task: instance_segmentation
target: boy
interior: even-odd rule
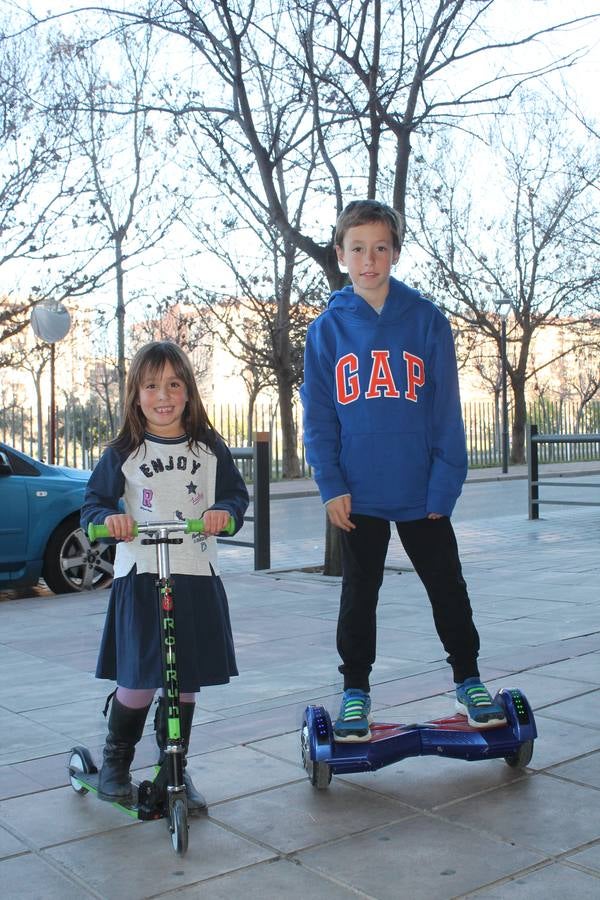
[[[390,522],[394,522],[404,548],[425,587],[432,606],[435,627],[447,653],[456,685],[456,705],[473,727],[486,728],[505,722],[504,712],[481,683],[477,663],[479,644],[450,517],[467,473],[466,444],[461,412],[455,351],[449,323],[435,305],[389,275],[400,254],[403,224],[398,212],[375,200],[350,202],[338,219],[335,238],[338,262],[347,267],[351,284],[332,295],[327,308],[308,328],[305,355],[305,380],[301,390],[304,412],[304,437],[309,460],[331,523],[341,529],[343,578],[336,639],[345,687],[340,712],[334,726],[335,741],[369,741],[370,686],[369,677],[376,654],[376,609],[390,534]]]

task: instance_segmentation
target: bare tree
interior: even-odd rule
[[[201,380],[208,375],[211,354],[206,339],[211,333],[211,329],[206,319],[206,315],[198,315],[194,305],[186,295],[182,294],[176,297],[168,295],[158,300],[147,301],[144,318],[132,327],[129,344],[133,353],[145,342],[159,340],[173,341],[190,355],[197,380]]]
[[[30,375],[35,389],[36,399],[36,422],[37,426],[38,458],[42,460],[45,456],[44,443],[43,384],[43,376],[51,358],[51,345],[40,340],[36,341],[35,346],[28,345],[23,335],[18,335],[10,342],[10,350],[0,354],[0,365],[14,369],[21,369]]]
[[[580,347],[576,347],[571,362],[573,363],[566,377],[566,385],[575,396],[578,404],[575,426],[575,432],[579,433],[585,414],[586,406],[600,393],[600,322],[594,321],[591,326],[591,332],[582,336]]]
[[[246,442],[247,446],[251,446],[254,439],[254,416],[257,400],[261,392],[266,389],[274,386],[272,373],[267,372],[265,373],[260,366],[248,361],[241,372],[241,377],[246,387],[247,393],[248,405],[246,431]]]
[[[99,54],[85,42],[64,37],[60,44],[66,104],[75,111],[73,138],[78,151],[88,164],[90,177],[87,220],[88,242],[103,233],[102,251],[112,253],[112,261],[106,264],[107,271],[114,271],[116,297],[115,312],[117,324],[117,364],[120,413],[124,402],[126,358],[126,300],[125,281],[127,269],[148,259],[148,251],[159,246],[172,225],[182,201],[177,185],[168,185],[164,179],[165,151],[169,145],[165,135],[158,133],[146,107],[145,96],[156,59],[150,29],[141,31],[124,31],[116,35],[114,50],[121,53],[120,79],[116,81],[110,76]]]
[[[221,259],[231,271],[237,287],[233,296],[204,289],[194,281],[187,281],[184,289],[215,338],[225,344],[229,352],[240,360],[250,391],[249,396],[253,401],[263,387],[276,387],[282,426],[282,475],[287,478],[299,477],[300,469],[297,448],[298,439],[294,411],[294,398],[302,379],[304,339],[307,325],[314,315],[315,295],[322,295],[320,280],[313,268],[303,263],[295,246],[280,236],[277,230],[248,210],[245,218],[241,212],[244,206],[240,197],[236,216],[227,214],[219,227],[208,225],[196,230],[190,221],[189,228],[196,231],[196,239],[208,246],[220,246]],[[235,230],[239,244],[241,234],[245,234],[245,244],[254,244],[255,259],[253,264],[247,254],[242,262],[236,250],[228,249],[226,234],[220,232],[221,227],[226,233]]]
[[[61,222],[72,214],[78,179],[69,169],[72,152],[69,139],[56,112],[58,99],[51,89],[53,61],[52,54],[44,42],[36,42],[34,34],[11,38],[6,36],[8,22],[0,21],[0,274],[6,288],[0,312],[0,343],[9,340],[28,326],[30,312],[35,302],[51,295],[60,299],[78,282],[77,272],[70,270],[69,276],[57,269],[56,261],[61,255]]]
[[[443,164],[444,152],[439,153],[436,162],[427,164],[427,178],[423,180],[416,238],[431,262],[426,271],[426,282],[457,320],[493,341],[501,353],[501,322],[496,303],[508,298],[512,310],[507,323],[507,369],[514,400],[511,461],[518,463],[525,462],[526,384],[541,370],[581,348],[581,335],[572,326],[591,320],[590,307],[600,288],[600,265],[589,244],[589,234],[598,234],[600,216],[590,194],[600,171],[600,160],[587,158],[584,148],[562,146],[563,120],[542,109],[538,115],[530,108],[519,118],[520,136],[510,135],[504,123],[502,145],[496,149],[504,156],[505,178],[494,193],[492,172],[483,166],[486,189],[485,199],[476,207],[472,198],[472,181],[466,191],[459,174]],[[533,336],[548,326],[564,330],[564,340],[554,356],[537,364],[532,354]],[[485,158],[483,149],[469,160],[462,159],[458,170],[475,172]],[[437,181],[431,182],[431,169],[436,168]]]

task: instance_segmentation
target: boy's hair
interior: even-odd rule
[[[176,377],[184,382],[188,396],[182,418],[190,449],[199,440],[214,450],[217,442],[217,433],[209,419],[200,397],[192,365],[187,355],[175,343],[168,341],[153,341],[140,348],[135,355],[131,363],[127,378],[123,415],[123,423],[117,435],[108,445],[128,454],[143,444],[146,428],[146,420],[139,403],[139,391],[145,377],[160,374],[168,361],[171,365]]]
[[[389,226],[392,237],[394,249],[400,251],[402,246],[405,232],[405,223],[403,215],[389,206],[379,201],[373,200],[359,200],[350,202],[344,209],[337,219],[335,233],[335,245],[342,247],[345,235],[350,228],[374,222],[382,222]]]

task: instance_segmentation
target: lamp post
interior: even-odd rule
[[[68,311],[61,302],[47,299],[34,306],[31,316],[31,326],[36,336],[45,342],[51,344],[50,389],[50,431],[48,448],[49,452],[49,463],[53,465],[56,461],[56,411],[55,388],[55,343],[63,339],[70,329],[71,319]]]
[[[502,296],[496,305],[501,319],[501,383],[502,397],[501,401],[502,409],[502,440],[501,444],[502,472],[505,475],[508,471],[509,447],[509,433],[508,410],[507,387],[507,357],[506,334],[506,325],[507,317],[511,308],[511,302],[506,296]]]

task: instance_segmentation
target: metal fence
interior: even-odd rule
[[[597,491],[600,487],[597,482],[589,482],[578,480],[573,482],[563,478],[559,481],[547,480],[539,480],[539,463],[540,449],[546,446],[569,445],[600,445],[600,433],[580,434],[546,434],[540,433],[537,424],[529,424],[527,428],[528,463],[528,501],[529,519],[539,519],[539,506],[543,504],[589,506],[600,506],[600,501],[596,500],[550,499],[540,499],[540,487],[583,488]]]
[[[245,522],[253,522],[253,542],[230,538],[219,538],[218,542],[253,548],[254,552],[254,570],[268,569],[270,565],[270,517],[269,436],[268,432],[258,432],[253,447],[241,448],[231,448],[232,455],[240,467],[248,460],[252,461],[254,486],[253,495],[253,515],[245,515]]]
[[[80,468],[93,468],[107,442],[113,436],[104,410],[99,407],[73,404],[57,410],[56,418],[56,462]],[[276,405],[259,405],[254,409],[251,425],[248,409],[242,405],[207,406],[209,416],[228,444],[234,447],[251,446],[255,433],[268,432],[271,436],[271,478],[278,481],[282,476],[282,448],[280,415]],[[470,467],[477,468],[499,466],[501,462],[501,429],[497,406],[493,403],[475,402],[462,405]],[[536,401],[528,406],[528,421],[537,423],[540,430],[547,434],[592,434],[600,432],[600,401],[588,402],[579,416],[577,404]],[[40,454],[38,450],[37,418],[32,410],[14,406],[0,410],[0,434],[5,442],[35,457],[48,458],[49,414],[44,422]],[[574,461],[600,458],[600,446],[597,442],[579,443],[561,443],[540,445],[539,462]],[[295,421],[298,439],[298,453],[302,475],[311,474],[304,452],[300,403],[295,406]],[[253,477],[251,461],[241,460],[241,466],[245,478],[251,481]]]

